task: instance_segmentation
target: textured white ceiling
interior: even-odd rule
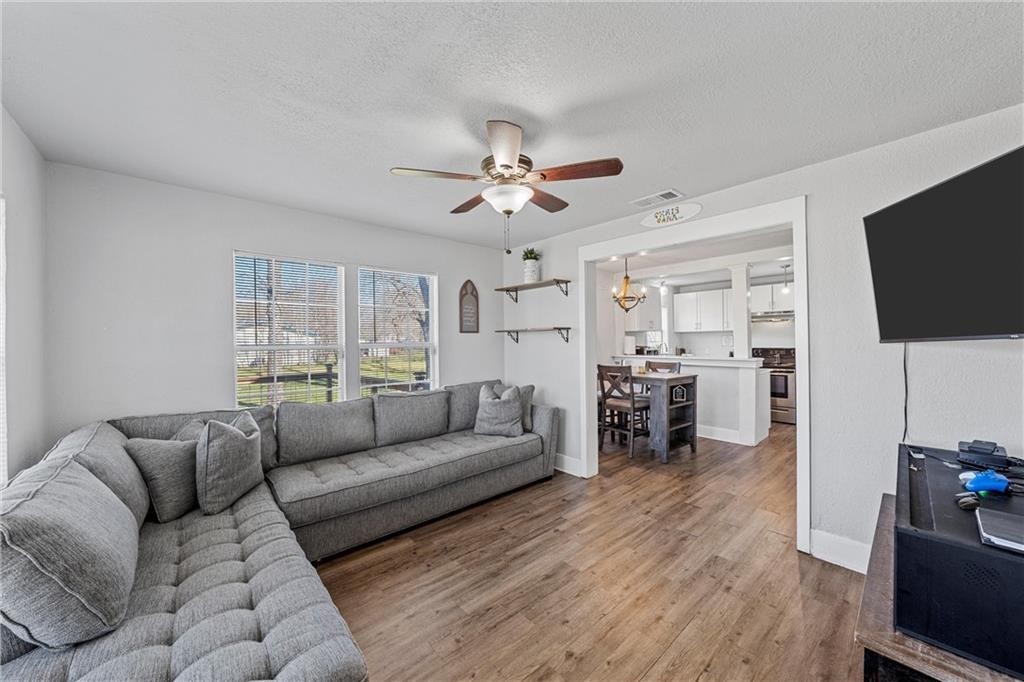
[[[626,201],[671,185],[692,196],[829,158],[1022,102],[1022,4],[558,4],[60,4],[3,2],[4,103],[47,158],[493,246],[501,244],[501,217],[486,206],[456,217],[447,212],[481,188],[471,183],[391,177],[387,168],[400,165],[474,172],[486,152],[483,121],[507,118],[525,127],[524,152],[543,166],[618,155],[626,166],[620,177],[549,184],[546,188],[572,204],[555,216],[530,205],[513,219],[514,242],[522,243],[633,213]]]

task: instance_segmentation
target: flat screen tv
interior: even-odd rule
[[[1009,338],[1024,337],[1024,146],[865,217],[865,228],[881,342]]]

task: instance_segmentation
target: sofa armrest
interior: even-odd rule
[[[553,473],[559,428],[559,411],[556,407],[538,404],[533,404],[531,409],[532,427],[531,431],[541,436],[546,468]]]

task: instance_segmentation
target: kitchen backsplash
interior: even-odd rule
[[[734,345],[732,332],[689,332],[681,333],[677,332],[673,334],[675,340],[672,345],[673,353],[676,348],[685,348],[686,352],[703,356],[720,357],[728,357]]]

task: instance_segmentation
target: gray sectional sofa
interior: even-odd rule
[[[249,410],[260,431],[260,457],[266,478],[221,512],[209,515],[197,508],[168,523],[156,522],[147,485],[128,452],[129,439],[170,439],[189,422],[228,421],[238,412],[222,411],[124,418],[90,424],[64,437],[38,464],[22,472],[4,489],[0,509],[0,619],[0,678],[16,680],[238,679],[366,680],[367,672],[361,653],[310,561],[334,554],[552,475],[559,414],[552,406],[532,405],[522,421],[530,428],[517,437],[479,435],[472,432],[480,386],[498,382],[477,382],[416,394],[378,396],[328,405],[285,404]]]

